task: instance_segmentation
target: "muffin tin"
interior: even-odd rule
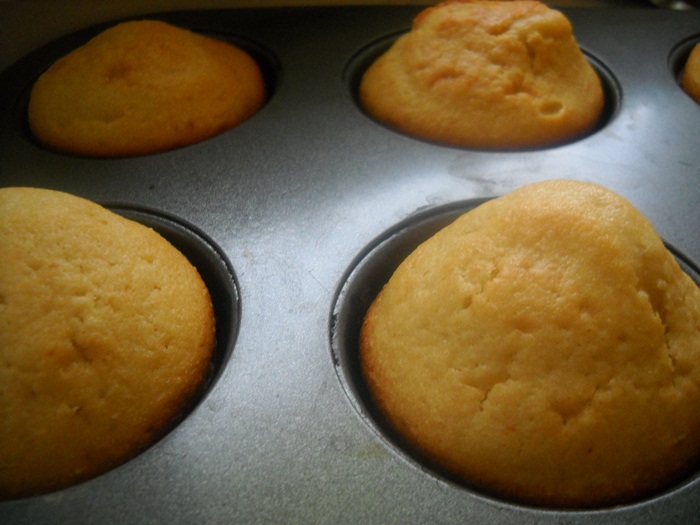
[[[161,440],[127,463],[87,482],[46,495],[0,503],[0,521],[11,523],[268,523],[600,523],[694,523],[700,514],[700,473],[654,497],[615,508],[585,511],[517,505],[452,481],[406,451],[372,408],[357,362],[357,334],[365,308],[397,264],[412,247],[460,213],[488,199],[539,179],[568,178],[600,183],[627,198],[648,217],[694,279],[699,282],[700,242],[700,107],[679,88],[678,75],[693,43],[700,41],[700,11],[676,12],[642,8],[562,9],[573,23],[575,36],[606,84],[607,112],[597,131],[578,141],[552,148],[524,151],[478,151],[427,143],[387,129],[364,114],[356,103],[355,90],[364,66],[408,26],[421,6],[336,7],[199,10],[151,16],[240,44],[261,63],[271,94],[265,108],[244,124],[199,144],[155,155],[111,160],[70,157],[45,150],[32,139],[26,124],[26,105],[33,80],[56,59],[109,25],[89,27],[32,51],[0,75],[0,186],[42,186],[85,196],[162,232],[194,262],[213,291],[219,334],[211,381],[186,418]]]

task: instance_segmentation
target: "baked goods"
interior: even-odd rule
[[[700,103],[700,44],[696,44],[693,48],[685,64],[682,75],[682,88],[694,99]]]
[[[95,203],[61,192],[32,188],[0,188],[0,500],[49,492],[92,477],[127,460],[168,431],[206,378],[214,345],[215,322],[209,292],[195,268],[175,248],[153,230],[108,211]]]
[[[648,495],[678,480],[697,465],[700,443],[700,289],[679,266],[647,220],[625,200],[600,186],[572,181],[549,181],[526,186],[474,209],[421,245],[402,263],[370,307],[361,330],[361,364],[368,386],[381,412],[407,443],[439,468],[469,484],[520,502],[555,507],[598,507],[631,501]]]
[[[550,145],[574,139],[592,130],[601,117],[604,97],[600,80],[575,41],[570,22],[563,14],[535,1],[448,1],[426,9],[417,16],[410,31],[398,39],[389,50],[375,61],[364,74],[359,89],[360,103],[370,115],[389,126],[423,139],[457,146],[496,149],[524,148]]]
[[[255,113],[265,101],[265,85],[259,66],[247,53],[228,43],[210,38],[156,20],[144,20],[122,23],[106,30],[84,45],[60,59],[38,78],[31,92],[28,113],[30,127],[36,138],[49,148],[77,155],[109,157],[141,155],[172,149],[201,141],[239,124]]]

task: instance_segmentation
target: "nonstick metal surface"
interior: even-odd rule
[[[477,151],[432,144],[397,133],[373,121],[357,107],[354,90],[365,65],[399,33],[406,30],[420,7],[345,7],[241,9],[178,12],[151,16],[232,41],[248,50],[263,66],[271,93],[267,105],[249,121],[206,142],[161,154],[113,160],[79,158],[46,151],[31,138],[26,122],[26,105],[32,82],[52,62],[107,26],[88,27],[31,52],[0,75],[0,185],[49,187],[89,198],[165,232],[198,264],[216,291],[218,324],[223,327],[209,388],[187,417],[159,442],[123,465],[90,481],[48,495],[0,503],[0,523],[469,523],[492,524],[695,523],[700,515],[700,482],[697,475],[655,497],[617,508],[588,511],[546,509],[519,505],[456,483],[412,456],[378,423],[357,369],[355,336],[365,305],[404,254],[455,213],[526,184],[544,179],[565,178],[597,182],[626,197],[647,216],[697,281],[700,252],[700,109],[678,86],[678,74],[692,44],[700,40],[700,13],[623,8],[562,9],[572,22],[577,40],[603,79],[608,99],[605,118],[598,130],[579,141],[547,149],[523,151]]]

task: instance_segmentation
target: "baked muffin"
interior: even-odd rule
[[[535,1],[448,1],[426,9],[416,17],[410,31],[402,36],[365,71],[359,89],[360,103],[371,116],[391,127],[423,139],[456,146],[495,149],[509,149],[545,146],[568,141],[590,132],[600,119],[605,101],[600,80],[575,41],[570,22],[562,13]]]
[[[368,310],[361,332],[361,366],[376,404],[400,436],[429,462],[463,482],[509,499],[542,506],[587,508],[619,504],[645,497],[679,480],[698,464],[700,440],[700,289],[681,269],[647,220],[624,199],[598,185],[569,181],[550,181],[527,186],[473,209],[417,248],[399,267]]]
[[[195,268],[175,248],[153,230],[108,211],[95,203],[61,192],[31,188],[3,188],[0,197],[0,500],[49,492],[93,477],[122,463],[163,435],[176,421],[208,376],[215,337],[215,324],[209,292]]]
[[[682,79],[682,88],[694,99],[700,103],[700,44],[696,44],[691,51],[683,70]]]
[[[255,113],[265,101],[265,83],[257,63],[246,53],[233,45],[158,21],[145,20],[122,23],[106,30],[82,46],[60,59],[38,78],[31,92],[28,114],[30,128],[37,139],[49,148],[67,153],[88,156],[113,157],[141,155],[167,150],[199,142],[237,125]]]

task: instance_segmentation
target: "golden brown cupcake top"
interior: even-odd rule
[[[161,436],[173,424],[207,376],[214,344],[215,323],[209,292],[194,266],[177,250],[153,230],[108,211],[95,203],[61,192],[31,188],[3,188],[0,197],[0,499],[29,496],[59,489],[95,476],[122,463]]]
[[[700,290],[671,255],[648,221],[624,199],[600,186],[572,181],[550,181],[527,186],[473,209],[417,248],[398,268],[368,311],[361,333],[361,362],[368,385],[382,413],[407,442],[435,465],[466,483],[517,501],[546,506],[595,507],[617,504],[647,496],[687,475],[700,457]]]
[[[693,48],[685,64],[682,76],[682,87],[696,102],[700,103],[700,44],[696,44]]]
[[[113,157],[148,154],[196,143],[239,124],[254,114],[262,105],[266,97],[264,80],[257,64],[248,54],[233,45],[158,21],[145,20],[122,23],[110,28],[54,63],[34,84],[29,105],[29,124],[37,139],[51,149],[79,155]]]
[[[361,103],[372,116],[389,126],[424,139],[459,146],[486,148],[520,148],[550,145],[573,139],[593,130],[602,113],[604,99],[600,80],[575,41],[570,22],[562,13],[535,1],[459,1],[443,3],[425,10],[416,17],[410,32],[402,36],[364,73],[359,94]]]

